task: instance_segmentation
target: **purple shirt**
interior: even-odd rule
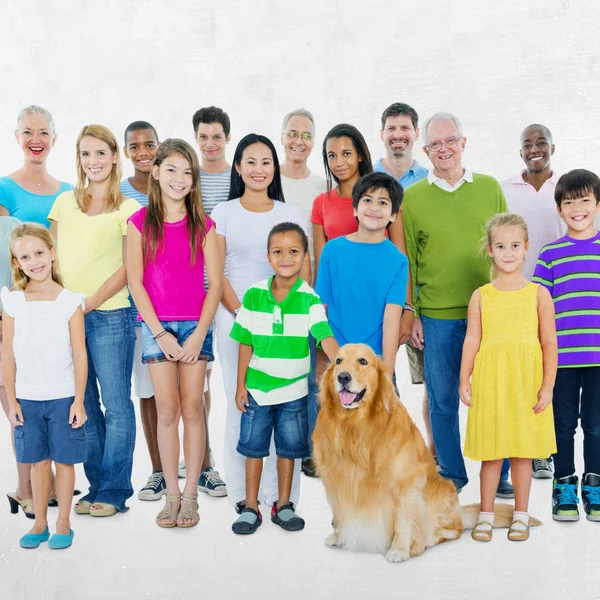
[[[558,367],[577,367],[600,366],[600,232],[593,237],[585,240],[577,240],[565,235],[543,248],[536,265],[533,280],[548,289],[554,301],[556,314],[556,325],[558,340]]]

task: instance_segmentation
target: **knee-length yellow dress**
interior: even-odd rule
[[[556,451],[552,403],[541,413],[535,414],[533,410],[543,380],[543,364],[541,347],[538,336],[537,295],[539,285],[530,283],[520,290],[514,291],[500,291],[491,284],[487,284],[480,288],[481,306],[482,340],[475,361],[472,379],[472,407],[469,407],[464,455],[474,460],[483,461],[514,457],[519,458],[545,458]]]

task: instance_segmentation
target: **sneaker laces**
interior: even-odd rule
[[[162,472],[155,472],[149,477],[145,488],[150,488],[155,490],[161,486],[162,481],[164,477]]]
[[[588,502],[591,504],[600,504],[600,486],[594,486],[584,485],[581,490],[586,493]]]
[[[221,485],[225,485],[225,482],[221,478],[218,471],[211,469],[204,472],[206,480],[215,486]]]
[[[535,470],[548,470],[549,468],[548,460],[546,459],[533,459],[534,467]]]
[[[558,484],[557,487],[559,491],[558,494],[559,504],[579,504],[579,499],[577,493],[577,486],[574,484]]]

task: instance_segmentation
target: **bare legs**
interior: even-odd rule
[[[246,506],[258,512],[258,495],[263,466],[263,458],[246,458]],[[278,495],[277,508],[289,504],[295,460],[291,459],[277,457],[278,489]]]
[[[512,471],[512,481],[515,492],[515,511],[520,512],[528,512],[528,504],[532,477],[530,464],[531,460],[524,458],[510,458],[510,463]],[[481,501],[481,512],[494,513],[494,503],[501,472],[503,460],[498,458],[498,460],[486,461],[482,462],[480,479]]]
[[[157,436],[158,426],[158,417],[155,396],[147,398],[140,398],[140,407],[141,419],[147,446],[151,462],[153,472],[163,470],[161,462]]]
[[[199,361],[194,364],[168,362],[154,363],[150,364],[150,372],[155,393],[158,421],[157,436],[162,466],[167,488],[167,494],[171,496],[180,496],[178,477],[178,465],[180,452],[179,429],[179,420],[182,419],[184,428],[183,445],[187,476],[183,493],[192,496],[197,496],[197,484],[202,464],[205,445],[205,414],[203,402],[203,388],[207,361]]]

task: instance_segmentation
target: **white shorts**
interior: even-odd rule
[[[136,336],[134,356],[133,367],[133,389],[134,395],[140,398],[149,398],[154,396],[154,392],[149,371],[148,364],[144,364],[141,357],[142,353],[142,334],[141,327],[135,327]]]

